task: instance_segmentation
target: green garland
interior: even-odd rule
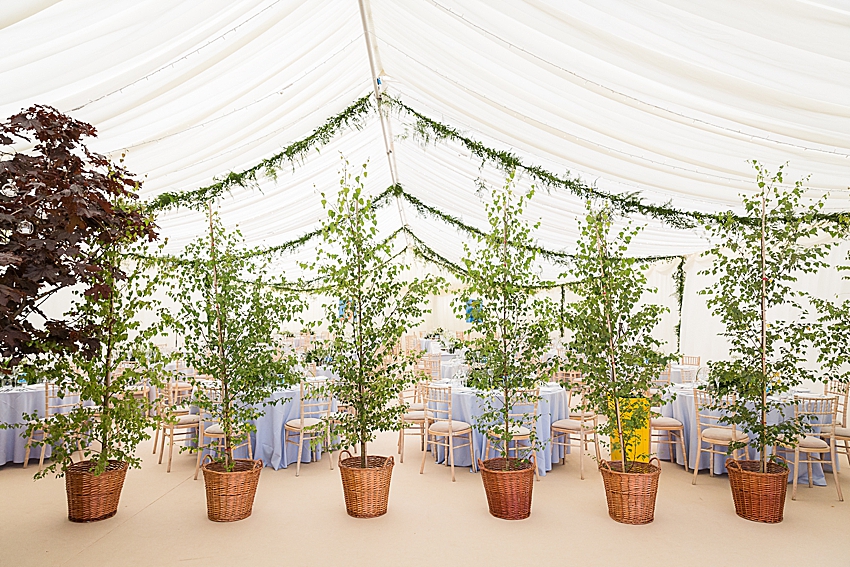
[[[202,210],[213,200],[237,187],[247,188],[256,186],[259,174],[263,174],[272,179],[276,179],[277,173],[287,163],[293,168],[303,160],[311,149],[322,147],[331,141],[344,130],[351,127],[359,129],[363,127],[365,118],[374,110],[370,95],[366,95],[357,100],[344,110],[326,121],[309,135],[291,144],[272,156],[241,172],[231,172],[214,184],[194,190],[162,193],[148,203],[148,209],[153,212],[166,210],[183,206],[196,210]]]
[[[681,351],[681,336],[682,314],[686,274],[684,268],[686,260],[686,256],[681,256],[678,266],[674,275],[674,280],[676,285],[676,289],[678,308],[678,322],[675,328],[677,339],[677,351]]]

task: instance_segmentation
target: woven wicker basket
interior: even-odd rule
[[[534,481],[534,467],[533,463],[513,458],[506,459],[501,457],[478,462],[487,498],[490,513],[495,517],[508,520],[518,520],[528,518],[531,512],[532,492]]]
[[[367,456],[367,468],[361,468],[361,461],[359,456],[352,457],[348,451],[342,451],[339,456],[339,468],[341,475],[347,513],[352,517],[361,518],[371,518],[384,515],[387,511],[389,492],[394,461],[393,457]],[[343,453],[348,454],[348,458],[342,458]]]
[[[660,463],[654,456],[649,463],[637,462],[632,462],[627,473],[622,472],[622,463],[618,461],[601,461],[599,468],[605,487],[609,516],[617,522],[635,525],[647,524],[654,520],[654,515],[658,483],[661,470]]]
[[[72,464],[65,472],[65,481],[68,506],[68,519],[73,522],[93,522],[110,518],[116,514],[123,485],[128,467],[128,463],[110,460],[105,471],[97,476],[90,472],[94,465],[92,461],[87,460]]]
[[[789,471],[787,465],[773,462],[768,462],[768,469],[766,473],[759,473],[760,462],[756,460],[741,460],[727,459],[726,464],[737,516],[752,521],[766,523],[780,523],[783,519]]]
[[[223,464],[215,462],[204,463],[202,467],[205,485],[208,517],[211,521],[222,522],[230,522],[245,519],[251,515],[256,491],[263,464],[262,460],[246,460],[236,459],[233,471],[227,472]]]

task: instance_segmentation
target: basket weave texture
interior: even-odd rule
[[[766,473],[759,473],[760,462],[756,460],[743,460],[727,459],[726,464],[737,516],[752,521],[766,523],[780,523],[783,519],[789,471],[786,465],[768,461],[768,468]]]
[[[339,459],[339,468],[341,475],[347,513],[352,517],[361,518],[371,518],[384,515],[387,511],[390,485],[394,461],[393,457],[367,456],[366,468],[360,468],[361,461],[359,456],[352,457],[348,451],[341,451]],[[349,454],[348,458],[342,459],[342,453]]]
[[[528,518],[531,511],[532,493],[534,481],[534,471],[532,463],[514,458],[507,459],[500,457],[483,461],[479,461],[479,465],[491,515],[498,518],[509,520],[518,520]]]
[[[622,463],[618,461],[600,461],[599,470],[602,475],[606,493],[609,516],[617,522],[635,525],[650,524],[654,519],[654,515],[658,483],[661,470],[660,464],[652,464],[652,461],[659,462],[654,456],[649,463],[639,462],[629,462],[629,469],[627,473],[622,472]]]
[[[236,459],[233,471],[227,472],[223,464],[216,462],[205,463],[202,467],[205,485],[208,517],[211,521],[222,522],[230,522],[245,519],[251,515],[256,491],[263,464],[262,460]]]
[[[68,506],[68,519],[73,522],[93,522],[110,518],[116,514],[128,466],[125,462],[110,460],[104,472],[97,476],[90,471],[94,466],[93,462],[87,460],[72,464],[65,472],[65,482]]]

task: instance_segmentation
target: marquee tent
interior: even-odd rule
[[[636,193],[648,209],[632,209],[628,217],[646,228],[631,251],[638,256],[688,256],[682,349],[710,354],[691,321],[706,319],[704,303],[697,295],[699,256],[710,244],[700,229],[671,222],[675,215],[643,213],[662,210],[692,215],[739,209],[739,194],[755,192],[753,159],[772,169],[789,161],[790,180],[809,174],[810,198],[829,194],[829,211],[850,210],[850,6],[840,0],[760,2],[611,2],[539,0],[323,0],[187,0],[180,2],[125,0],[34,0],[0,3],[0,116],[5,117],[35,103],[51,105],[97,127],[100,135],[91,147],[118,159],[144,178],[143,198],[195,190],[252,167],[316,132],[334,131],[282,163],[277,175],[230,187],[217,202],[227,225],[238,224],[251,245],[276,246],[314,231],[323,215],[318,192],[337,186],[342,154],[355,168],[368,161],[370,189],[375,196],[393,185],[404,188],[381,209],[381,224],[388,232],[407,226],[400,238],[416,241],[441,258],[457,262],[468,235],[439,214],[478,228],[486,225],[477,183],[501,184],[505,178],[498,159],[482,159],[482,147],[518,161],[521,185],[540,187],[527,216],[542,221],[536,236],[543,249],[563,254],[572,252],[588,194],[603,194],[621,200]],[[202,230],[203,214],[184,207],[164,213],[158,222],[174,251]],[[656,266],[659,293],[672,305],[674,262]],[[308,245],[279,257],[279,269],[291,270],[311,253]],[[850,292],[834,273],[817,284],[831,292]],[[545,272],[554,277],[567,268],[546,258]],[[835,264],[843,260],[845,247],[830,256]],[[542,183],[541,170],[557,182]]]

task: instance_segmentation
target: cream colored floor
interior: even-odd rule
[[[801,561],[833,566],[850,565],[850,502],[839,503],[830,476],[827,487],[801,487],[797,502],[788,500],[782,525],[759,525],[735,516],[727,478],[701,474],[696,487],[682,468],[664,462],[654,523],[640,527],[620,525],[608,518],[601,478],[591,465],[586,480],[580,481],[575,456],[535,484],[531,519],[513,523],[489,516],[480,476],[458,469],[456,483],[450,482],[449,469],[428,459],[424,476],[418,474],[420,453],[414,437],[409,438],[406,463],[395,465],[388,515],[378,519],[358,520],[346,516],[338,470],[329,471],[328,460],[303,466],[298,479],[293,467],[278,471],[263,469],[252,517],[238,523],[218,524],[206,520],[203,481],[192,481],[194,459],[188,454],[178,455],[171,473],[155,463],[149,441],[138,449],[145,459],[143,468],[129,471],[116,517],[89,525],[71,524],[66,517],[63,479],[31,480],[33,469],[10,464],[0,468],[0,565],[12,567],[67,565],[163,566],[368,565],[613,565],[650,566],[791,565]],[[375,454],[394,454],[396,436],[383,434],[372,448]],[[850,499],[850,483],[844,475],[841,485]]]

